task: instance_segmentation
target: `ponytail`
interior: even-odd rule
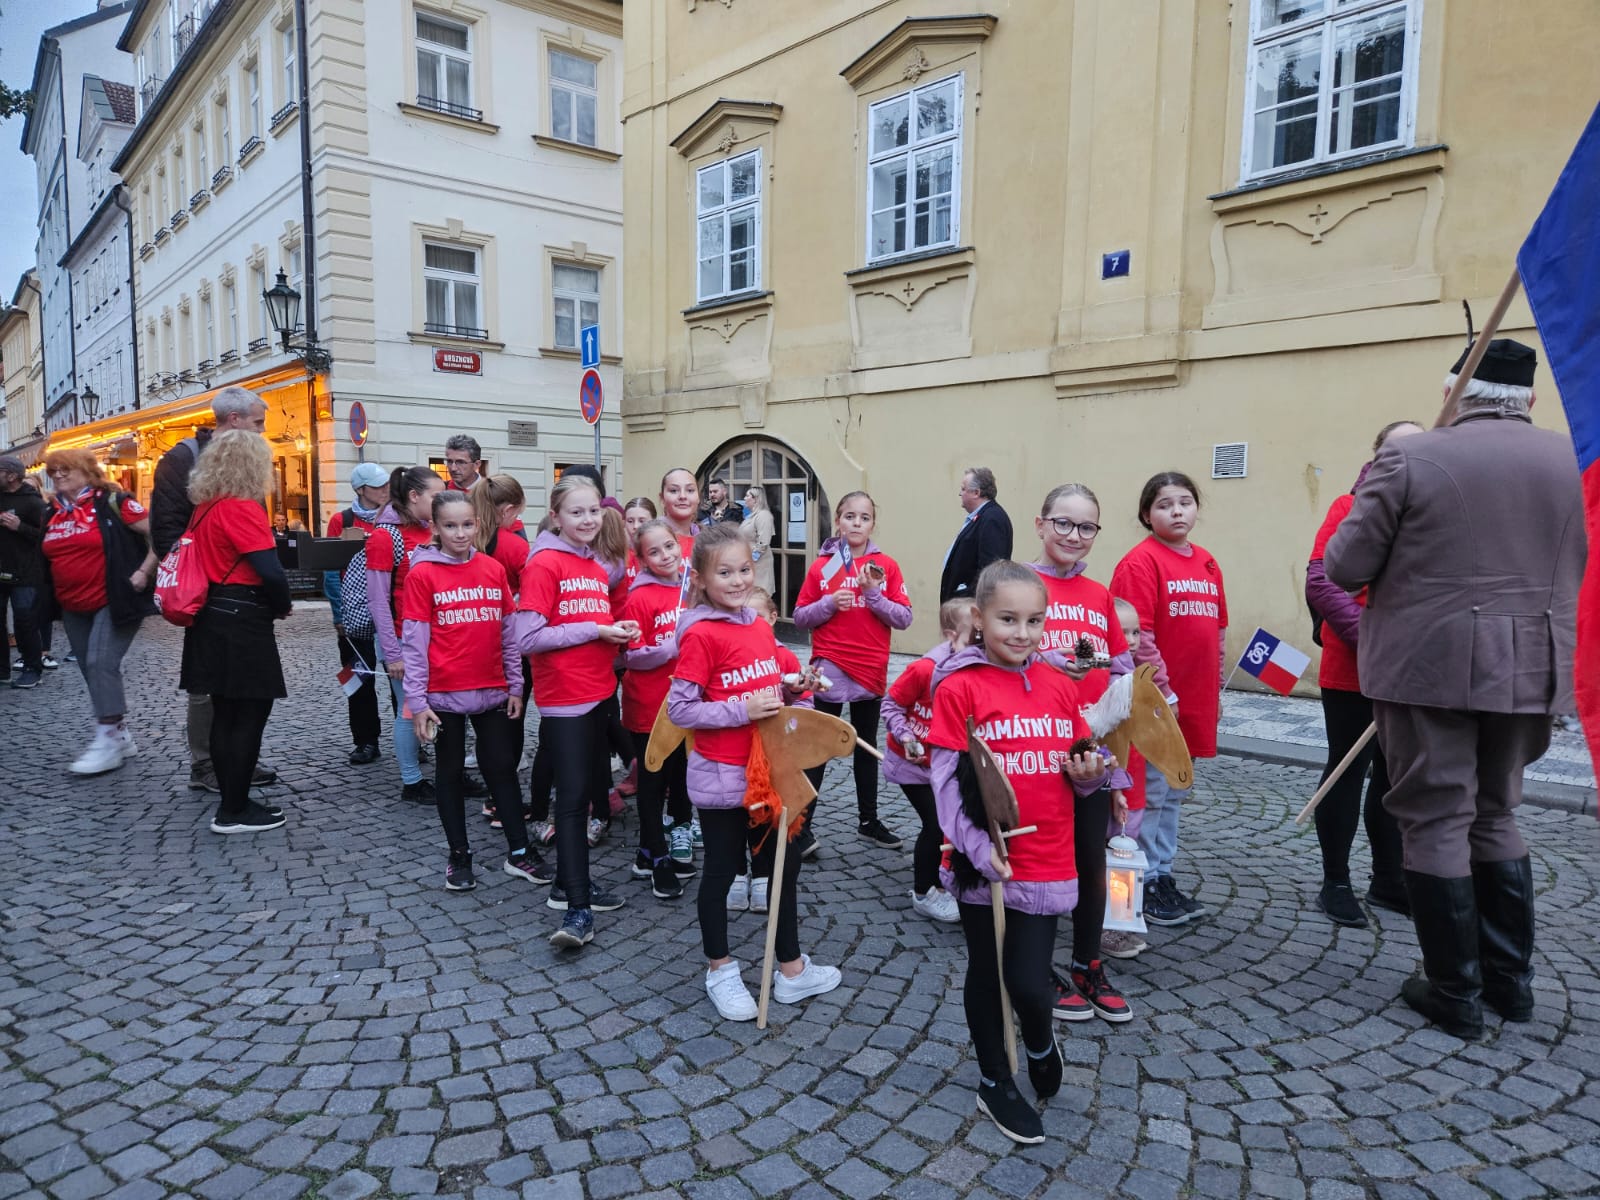
[[[424,466],[396,467],[391,474],[389,483],[391,503],[397,514],[402,525],[419,525],[422,524],[410,515],[409,503],[413,496],[426,491],[432,481],[440,478],[431,468]]]

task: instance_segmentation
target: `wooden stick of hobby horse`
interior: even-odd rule
[[[1456,377],[1435,424],[1435,428],[1446,426],[1455,418],[1460,397],[1486,353],[1487,349],[1520,285],[1520,276],[1514,267],[1512,273],[1486,320],[1483,329],[1476,335],[1468,355]]]
[[[1002,882],[990,882],[990,889],[1003,1020],[1003,1028],[1009,1068],[1014,1076],[1018,1068],[1017,1041],[1015,1019],[1004,978],[1003,957],[1006,930],[1003,886]],[[1002,861],[1006,861],[1005,842],[997,824],[991,819],[989,826],[991,839]]]
[[[874,746],[857,737],[855,740],[856,747],[868,753],[881,762],[884,761],[884,755]]]
[[[1001,839],[1009,839],[1024,834],[1036,832],[1038,828],[1035,824],[1014,829],[1001,831]],[[943,843],[940,848],[941,853],[951,851],[954,847],[949,843]]]
[[[1327,794],[1351,765],[1375,734],[1376,728],[1374,722],[1370,724],[1360,737],[1317,790],[1311,799],[1296,817],[1296,825],[1304,825]]]
[[[769,886],[769,911],[765,939],[761,988],[758,1008],[757,1029],[767,1029],[769,1004],[773,981],[772,965],[774,961],[779,908],[782,901],[782,883],[786,860],[789,819],[786,810],[780,828],[771,831],[768,835],[777,839],[772,879],[777,886]]]

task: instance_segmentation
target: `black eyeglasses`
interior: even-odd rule
[[[1045,518],[1059,536],[1067,536],[1076,531],[1079,537],[1085,541],[1093,540],[1101,530],[1101,526],[1092,522],[1075,522],[1067,518],[1053,518]]]

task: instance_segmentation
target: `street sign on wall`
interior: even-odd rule
[[[433,350],[433,367],[436,372],[482,375],[482,356],[480,352],[439,347]]]

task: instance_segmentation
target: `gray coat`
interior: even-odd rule
[[[1571,712],[1576,603],[1586,556],[1581,490],[1572,443],[1565,435],[1536,429],[1528,419],[1475,410],[1445,428],[1389,441],[1380,451],[1348,515],[1326,547],[1324,563],[1328,578],[1349,591],[1370,587],[1360,626],[1358,664],[1363,691],[1370,699],[1491,714]]]

